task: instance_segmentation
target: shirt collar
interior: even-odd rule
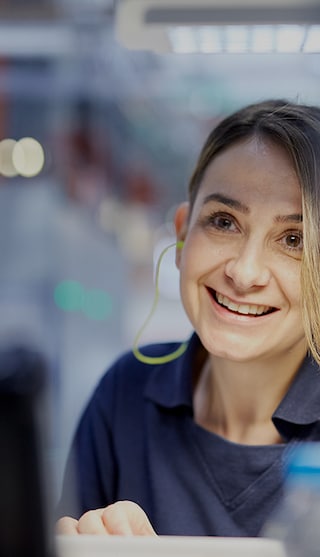
[[[280,427],[282,422],[287,422],[299,425],[309,425],[320,420],[320,367],[311,356],[307,355],[302,364],[296,376],[287,393],[274,413],[272,418],[275,424]]]
[[[309,425],[320,420],[320,368],[311,356],[306,356],[296,376],[287,393],[273,414],[272,419],[279,430],[288,429],[287,425],[291,424],[302,425]],[[195,332],[190,338],[187,349],[178,359],[166,364],[158,365],[153,368],[146,386],[145,395],[154,402],[168,408],[180,406],[187,406],[192,408],[192,374],[194,357],[201,342]],[[170,350],[175,350],[177,346],[170,344]]]

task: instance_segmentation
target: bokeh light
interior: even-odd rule
[[[82,301],[82,309],[86,316],[91,319],[98,320],[103,320],[107,318],[111,313],[112,309],[112,299],[105,291],[96,289],[86,291]]]
[[[76,281],[67,281],[67,280],[59,283],[56,287],[54,293],[54,299],[57,306],[61,309],[68,312],[76,311],[80,311],[82,308],[83,299],[85,295],[85,291],[80,283]]]
[[[12,162],[18,174],[25,177],[33,177],[40,173],[43,167],[45,159],[44,151],[40,143],[32,137],[25,137],[17,141],[13,149],[12,156]]]
[[[103,290],[97,289],[85,289],[78,281],[66,280],[59,283],[54,290],[54,300],[56,305],[62,310],[68,312],[83,312],[89,319],[102,321],[108,318],[112,312],[112,299],[110,295]]]
[[[6,177],[13,177],[18,174],[17,170],[13,162],[13,151],[16,145],[16,140],[8,138],[0,141],[0,174]]]

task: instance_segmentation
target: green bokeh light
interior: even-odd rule
[[[61,281],[56,287],[54,293],[54,299],[57,306],[61,309],[68,312],[77,311],[82,310],[82,302],[85,295],[85,291],[80,283],[76,281]]]
[[[105,291],[96,289],[86,290],[85,296],[83,297],[82,308],[83,311],[88,318],[96,320],[104,320],[111,314],[112,310],[112,302],[111,298]]]
[[[56,305],[62,310],[68,312],[83,312],[89,319],[96,320],[105,320],[112,314],[112,299],[108,293],[102,290],[96,289],[90,289],[86,290],[78,281],[66,280],[59,283],[54,290],[54,300]]]

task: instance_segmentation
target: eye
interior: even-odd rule
[[[222,231],[233,231],[237,230],[237,227],[234,221],[233,217],[227,214],[219,213],[213,213],[206,219],[208,225],[212,226],[216,229]]]
[[[289,232],[283,237],[283,241],[285,245],[286,249],[298,251],[302,251],[303,247],[303,237],[301,233],[299,232]]]

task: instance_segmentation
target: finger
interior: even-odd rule
[[[105,509],[97,509],[95,510],[89,511],[83,514],[79,519],[77,529],[79,534],[108,535],[108,531],[102,519],[102,514]]]
[[[77,535],[78,533],[77,527],[78,523],[79,522],[75,519],[70,517],[62,517],[57,521],[56,526],[56,533],[59,535]]]
[[[102,519],[109,533],[113,535],[130,535],[157,536],[146,514],[139,505],[131,501],[119,501],[105,508],[102,514]]]

